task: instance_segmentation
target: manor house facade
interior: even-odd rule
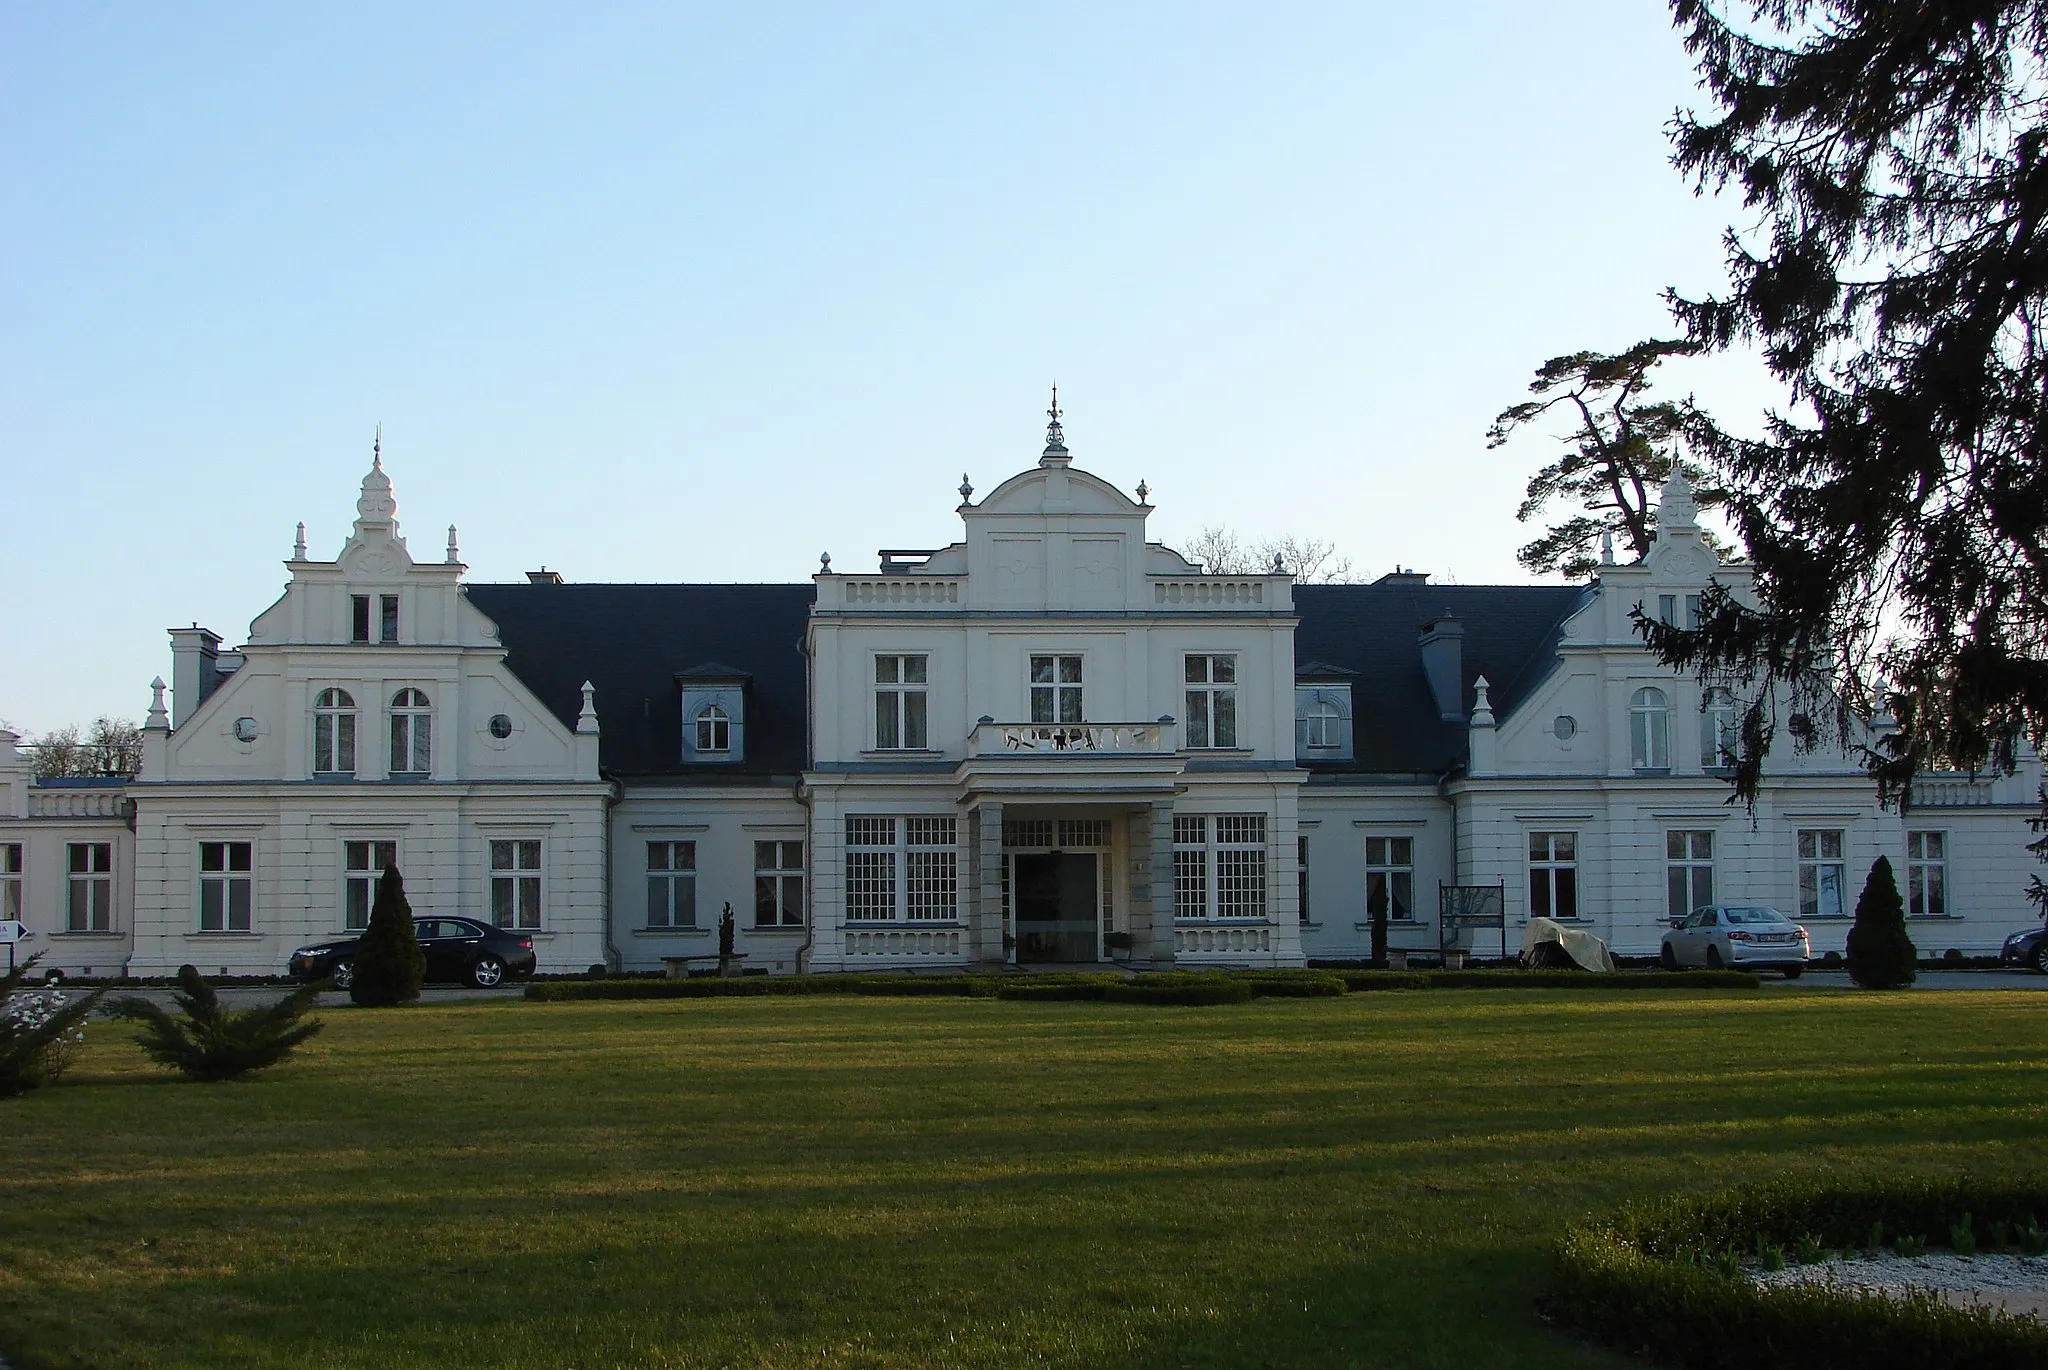
[[[1451,586],[1405,570],[1364,585],[1299,585],[1280,564],[1259,575],[1210,575],[1146,535],[1151,504],[1072,464],[1055,414],[1040,460],[978,500],[962,480],[957,541],[785,585],[579,585],[539,572],[522,584],[465,584],[453,527],[440,560],[412,556],[380,458],[363,482],[352,532],[332,561],[309,556],[302,524],[285,591],[231,651],[207,628],[171,629],[171,683],[155,682],[140,773],[128,780],[35,782],[13,735],[0,732],[0,914],[28,924],[27,951],[72,974],[278,973],[295,947],[364,925],[377,872],[397,864],[417,916],[465,915],[532,932],[543,972],[656,969],[712,955],[729,905],[746,966],[776,973],[1124,961],[1143,966],[1272,966],[1367,955],[1371,910],[1385,908],[1394,948],[1495,950],[1535,913],[1591,929],[1622,955],[1654,955],[1669,916],[1715,900],[1771,903],[1807,923],[1817,954],[1840,949],[1863,875],[1882,853],[1901,876],[1922,954],[1989,952],[2023,922],[2037,758],[2011,777],[1927,776],[1903,812],[1879,809],[1863,772],[1837,753],[1773,754],[1755,809],[1730,804],[1722,751],[1735,723],[1734,700],[1652,661],[1629,626],[1630,609],[1684,616],[1713,577],[1742,595],[1748,577],[1705,546],[1682,478],[1665,487],[1653,551],[1584,585]]]

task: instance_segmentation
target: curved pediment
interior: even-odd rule
[[[1010,478],[963,514],[967,517],[982,516],[1026,517],[1034,515],[1143,517],[1150,510],[1094,474],[1065,465],[1033,467]]]

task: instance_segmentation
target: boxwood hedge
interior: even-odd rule
[[[1954,1307],[1922,1292],[1894,1298],[1827,1284],[1758,1288],[1737,1260],[1742,1254],[1798,1248],[1858,1250],[1888,1238],[1904,1248],[1949,1244],[1952,1232],[2026,1234],[2038,1246],[2037,1215],[2048,1215],[2048,1182],[1982,1183],[1955,1177],[1904,1181],[1869,1179],[1806,1186],[1789,1182],[1637,1203],[1567,1230],[1557,1245],[1553,1279],[1542,1303],[1555,1321],[1610,1345],[1697,1370],[1735,1370],[1934,1365],[1966,1370],[2048,1370],[2048,1326],[1988,1309]],[[1993,1244],[1979,1236],[1970,1243],[1981,1251]]]

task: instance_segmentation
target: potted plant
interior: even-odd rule
[[[1103,939],[1104,946],[1114,959],[1127,959],[1134,946],[1134,939],[1131,933],[1124,931],[1111,931],[1104,934]]]
[[[718,973],[722,976],[734,976],[740,973],[739,958],[735,951],[736,929],[736,919],[731,903],[727,902],[723,907],[719,925]]]

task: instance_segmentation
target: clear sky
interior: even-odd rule
[[[198,620],[234,644],[281,589],[297,520],[321,557],[342,545],[377,423],[414,554],[437,561],[451,521],[474,580],[509,580],[544,563],[574,581],[801,580],[828,549],[840,570],[869,568],[875,548],[948,542],[963,471],[984,491],[1037,458],[1048,384],[1058,380],[1075,462],[1126,488],[1150,482],[1153,535],[1171,545],[1217,523],[1243,534],[1328,537],[1371,575],[1405,564],[1463,582],[1516,581],[1521,484],[1553,449],[1535,434],[1488,453],[1483,431],[1547,356],[1670,332],[1659,291],[1718,284],[1729,204],[1697,199],[1669,166],[1663,124],[1694,96],[1693,73],[1662,6],[1647,0],[1467,4],[1037,5],[50,4],[0,0],[0,718],[31,731],[145,709],[149,677],[170,672],[165,628]],[[1672,373],[1666,388],[1756,410],[1765,396],[1745,366],[1719,361]]]

